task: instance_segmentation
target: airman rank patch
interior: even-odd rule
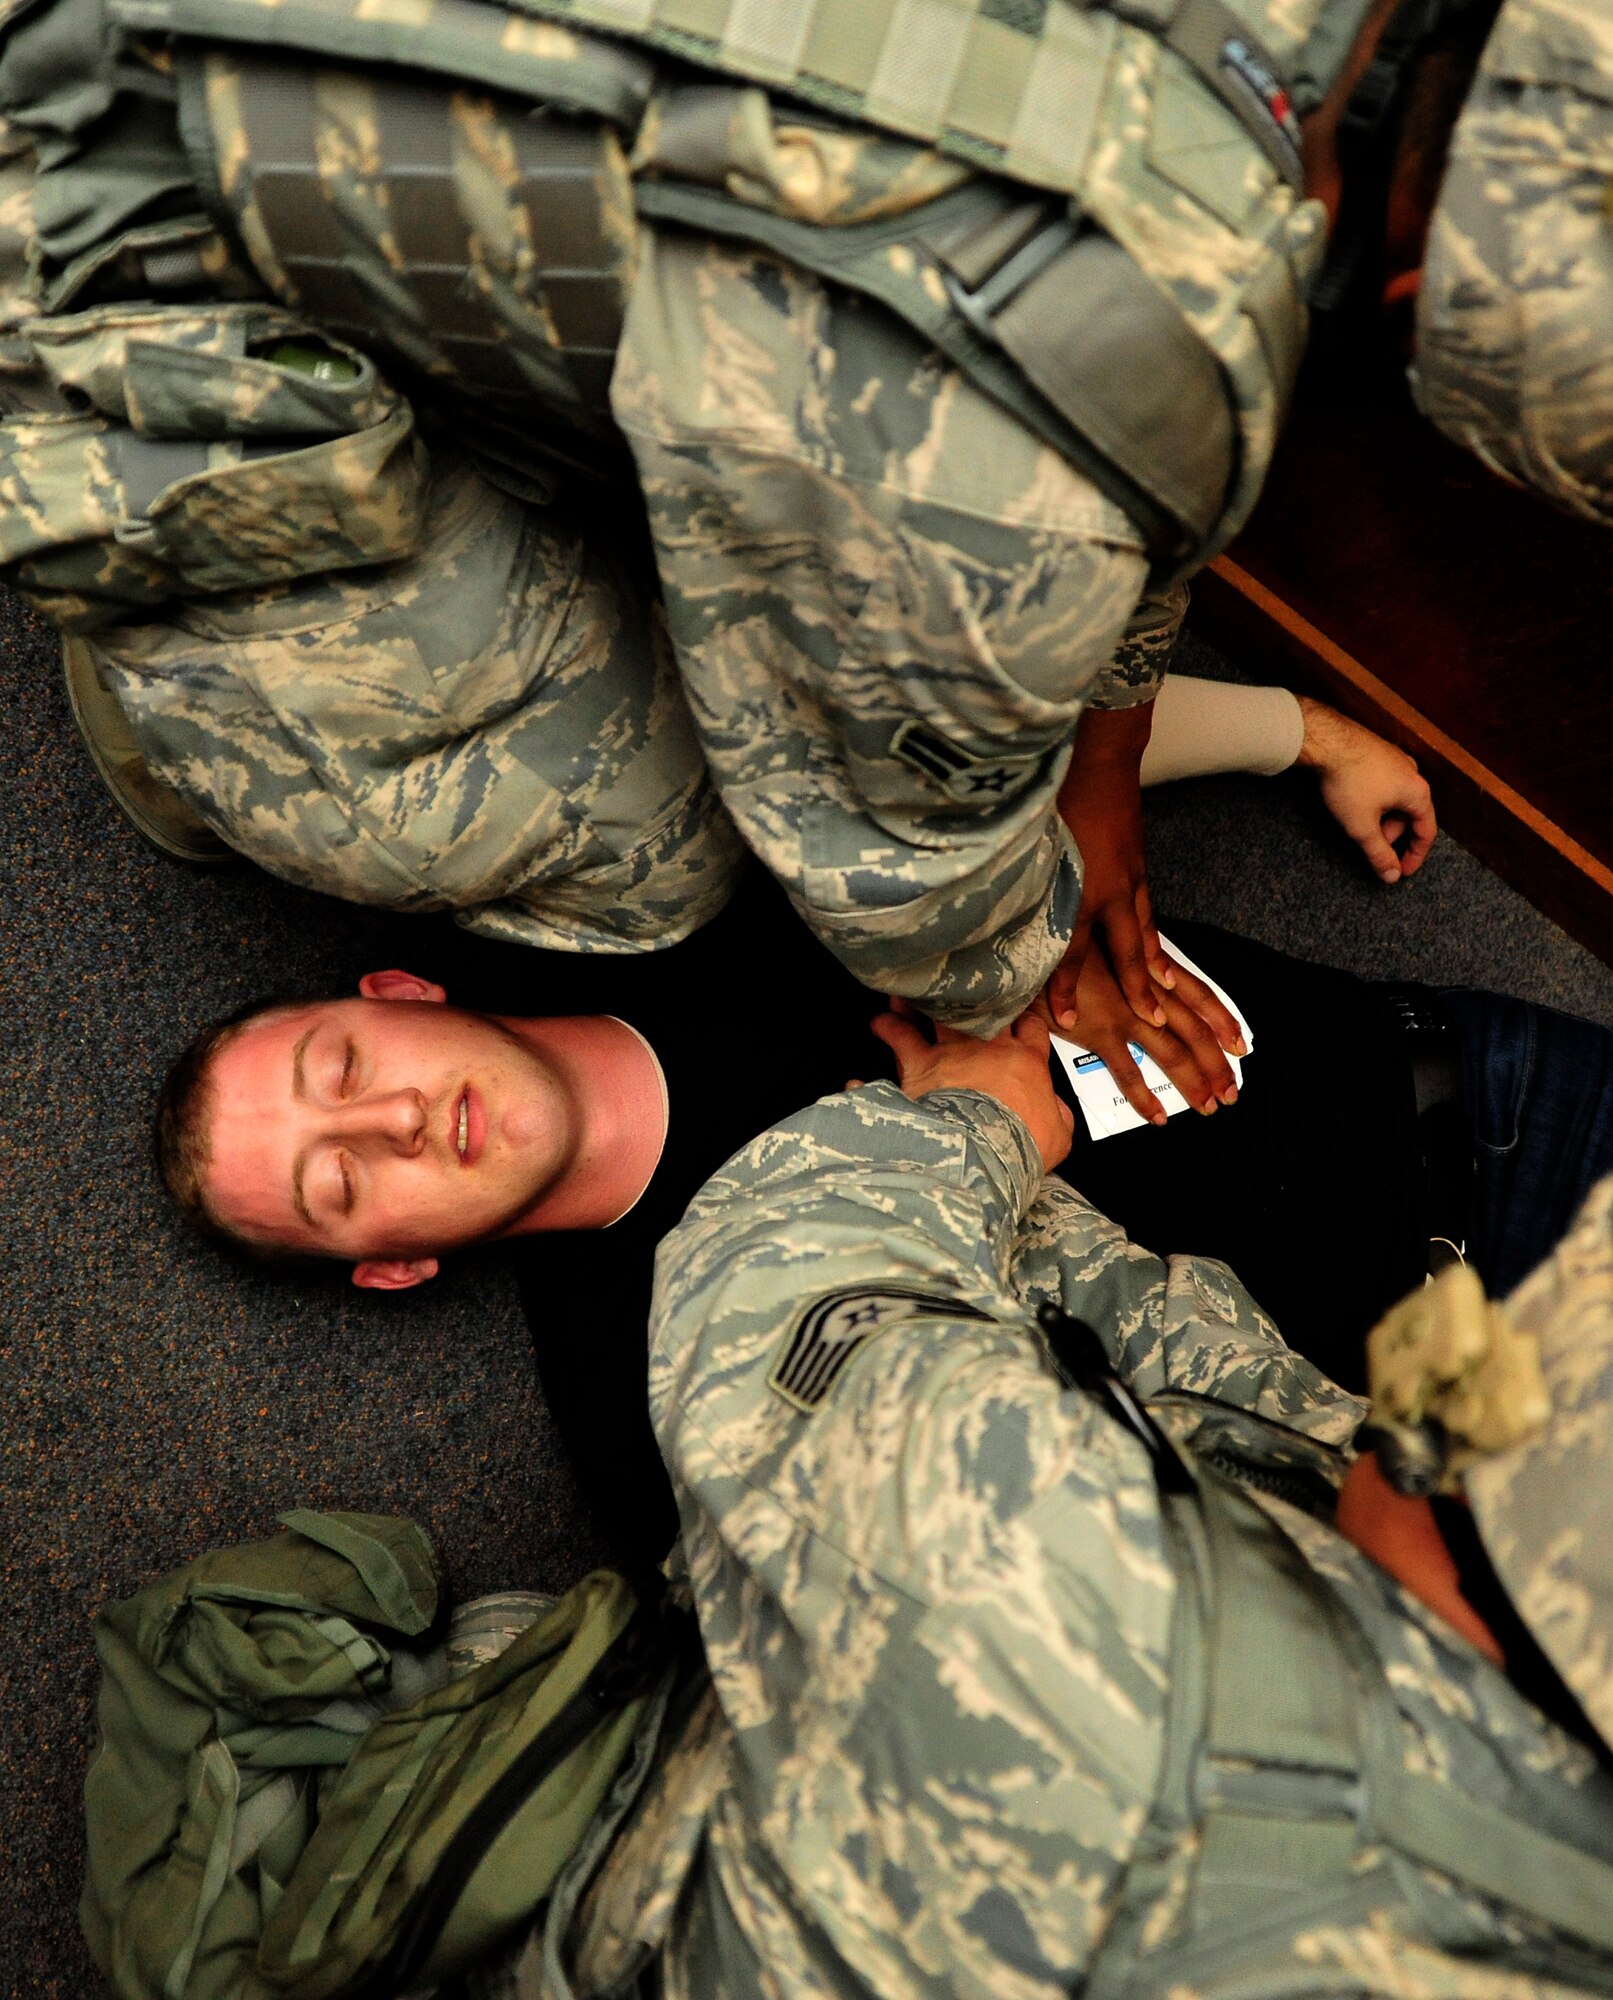
[[[983,1319],[991,1316],[955,1299],[896,1288],[853,1288],[833,1293],[814,1302],[795,1326],[769,1378],[769,1385],[794,1407],[810,1413],[824,1400],[853,1354],[870,1338],[896,1322],[933,1317]]]
[[[896,731],[891,744],[893,754],[938,784],[950,796],[962,802],[989,803],[1021,788],[1042,761],[1041,755],[1005,757],[967,752],[917,721],[907,721]]]

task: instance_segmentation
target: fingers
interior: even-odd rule
[[[1213,1067],[1230,1077],[1231,1073],[1219,1056],[1223,1048],[1241,1057],[1248,1051],[1236,1018],[1208,984],[1178,965],[1174,998],[1186,1011],[1186,1019],[1195,1024],[1201,1023],[1215,1043]],[[1168,1024],[1177,1027],[1177,1017],[1168,1000],[1165,1004]]]
[[[1114,1082],[1128,1102],[1146,1121],[1157,1126],[1165,1126],[1169,1116],[1144,1079],[1124,1037],[1105,1034],[1094,1050],[1104,1061]]]
[[[1358,829],[1346,827],[1359,846],[1373,872],[1385,883],[1392,884],[1400,880],[1404,871],[1401,860],[1390,843],[1381,824],[1373,823]]]
[[[1437,837],[1437,820],[1427,783],[1419,778],[1417,782],[1421,797],[1412,797],[1403,802],[1410,817],[1410,839],[1401,855],[1400,866],[1402,876],[1411,876],[1421,867]]]
[[[1165,1029],[1140,1028],[1134,1036],[1194,1109],[1205,1115],[1213,1114],[1221,1104],[1235,1104],[1237,1097],[1236,1079],[1214,1035],[1189,1006],[1174,999],[1169,1003],[1170,1025]]]
[[[1163,1027],[1166,1018],[1156,986],[1150,972],[1148,947],[1134,902],[1120,902],[1107,907],[1103,913],[1105,941],[1110,962],[1128,1004],[1139,1020]]]
[[[1154,921],[1148,884],[1144,881],[1137,886],[1134,903],[1151,979],[1168,990],[1174,988],[1176,981],[1176,966],[1165,950]]]
[[[870,1031],[891,1050],[904,1077],[909,1068],[923,1059],[931,1046],[912,1021],[894,1012],[887,1012],[875,1017],[870,1023]]]
[[[1049,979],[1046,991],[1048,1005],[1053,1021],[1064,1030],[1073,1030],[1078,1024],[1077,997],[1080,967],[1067,956],[1055,969]]]

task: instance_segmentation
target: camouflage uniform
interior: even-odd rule
[[[1602,0],[1505,0],[1454,137],[1428,242],[1419,301],[1414,385],[1420,406],[1450,436],[1503,476],[1532,486],[1569,511],[1613,525],[1613,14]]]
[[[492,484],[452,449],[423,450],[411,408],[366,358],[266,302],[110,305],[41,317],[27,279],[36,244],[32,148],[0,123],[0,445],[0,558],[12,583],[91,651],[93,675],[116,698],[142,778],[185,800],[228,845],[290,881],[353,901],[412,911],[450,909],[470,928],[513,941],[570,950],[623,952],[663,948],[707,922],[731,892],[742,849],[704,770],[659,614],[625,561]]]
[[[445,450],[434,455],[418,553],[375,569],[184,601],[168,623],[114,626],[94,638],[102,681],[114,690],[152,773],[178,791],[229,844],[280,877],[348,900],[410,911],[450,909],[467,928],[513,942],[573,951],[624,952],[666,947],[706,922],[729,896],[739,863],[740,845],[706,776],[658,614],[624,571],[540,509],[525,508]]]
[[[666,1994],[1043,1996],[1181,1993],[1250,2000],[1304,1993],[1521,2000],[1613,1991],[1613,1773],[1529,1705],[1508,1681],[1326,1523],[1361,1407],[1287,1349],[1224,1266],[1141,1253],[1063,1184],[1044,1181],[1027,1131],[990,1098],[940,1091],[915,1104],[883,1084],[827,1100],[752,1144],[709,1183],[661,1254],[651,1357],[652,1413],[683,1507],[683,1543],[713,1683],[621,1827],[596,1824],[520,1973],[521,1996],[616,1993],[653,1952]],[[1581,1644],[1566,1666],[1599,1717],[1607,1704],[1606,1597],[1591,1621],[1557,1577],[1607,1541],[1606,1518],[1555,1473],[1602,1471],[1613,1392],[1611,1187],[1571,1238],[1557,1282],[1586,1304],[1571,1326],[1547,1280],[1524,1300],[1564,1325],[1562,1434],[1476,1494],[1486,1534],[1517,1589],[1503,1535],[1518,1534],[1519,1603]],[[1198,1467],[1199,1494],[1167,1499],[1135,1434],[1055,1375],[1027,1307],[1043,1298],[1083,1317]],[[1371,1779],[1301,1760],[1273,1773],[1195,1748],[1293,1707],[1288,1644],[1316,1666],[1326,1715],[1376,1741]],[[1212,1641],[1206,1613],[1233,1569],[1199,1564],[1196,1540],[1231,1518],[1258,1612],[1266,1595],[1303,1607],[1291,1622]],[[1540,1488],[1583,1541],[1537,1539],[1532,1511]],[[1298,1794],[1332,1776],[1330,1817],[1308,1818]],[[1456,1827],[1446,1865],[1429,1865],[1429,1827]],[[1255,1780],[1284,1780],[1258,1809]]]
[[[1017,1014],[1062,956],[1080,899],[1079,861],[1053,806],[1080,710],[1150,700],[1186,600],[1177,584],[1151,589],[1142,533],[1127,512],[907,323],[769,250],[657,221],[643,190],[681,178],[787,226],[883,225],[974,177],[941,151],[776,107],[762,90],[662,79],[650,64],[643,103],[622,129],[553,118],[599,186],[610,278],[626,316],[606,410],[570,380],[532,209],[520,199],[521,101],[430,74],[433,29],[448,33],[450,8],[423,8],[395,28],[406,71],[384,103],[371,73],[336,60],[353,43],[343,9],[315,9],[259,32],[241,8],[230,33],[291,46],[317,16],[323,56],[273,55],[286,73],[313,77],[310,208],[325,202],[323,260],[367,292],[375,323],[447,408],[481,402],[469,347],[437,339],[423,319],[386,165],[417,142],[451,159],[466,326],[489,324],[484,353],[515,366],[579,453],[625,435],[647,503],[673,643],[705,754],[732,817],[814,927],[866,984],[918,997],[940,1017],[986,1032]],[[1154,145],[1141,119],[1160,61],[1144,28],[1097,25],[1089,78],[1060,127],[1069,149],[1049,187],[1079,188],[1193,328],[1238,405],[1229,515],[1252,504],[1297,354],[1300,288],[1320,246],[1318,216],[1261,157],[1231,112],[1213,105],[1182,146]],[[122,17],[137,33],[177,32],[186,142],[214,213],[227,212],[259,278],[289,306],[333,326],[267,224],[252,167],[266,141],[243,114],[242,71],[272,58],[209,45],[205,14],[159,3]],[[458,73],[575,109],[564,79],[593,60],[587,36],[468,8]],[[27,42],[50,16],[21,17],[0,67],[0,97],[26,116]],[[1301,48],[1324,0],[1273,10],[1282,55]],[[936,271],[902,270],[893,250],[891,281],[941,293]],[[1098,99],[1123,136],[1098,145]],[[53,274],[86,253],[66,234]],[[497,63],[471,48],[477,33],[498,40]],[[64,177],[89,168],[57,150]],[[357,7],[351,35],[380,17]]]

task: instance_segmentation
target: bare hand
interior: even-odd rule
[[[1029,1129],[1046,1171],[1052,1171],[1068,1154],[1073,1133],[1073,1114],[1054,1091],[1049,1070],[1050,1036],[1046,1023],[1032,1012],[987,1041],[940,1024],[926,1024],[905,1001],[895,1000],[891,1011],[874,1018],[871,1031],[890,1048],[897,1062],[899,1087],[916,1101],[934,1089],[967,1088],[982,1091],[1018,1115]]]
[[[1297,763],[1318,770],[1323,801],[1343,829],[1361,848],[1374,872],[1390,885],[1418,871],[1436,838],[1437,825],[1429,787],[1411,756],[1339,712],[1309,697],[1299,696],[1305,734]]]
[[[1073,995],[1080,1041],[1101,1057],[1128,1102],[1149,1121],[1163,1127],[1169,1116],[1145,1081],[1128,1045],[1133,1042],[1153,1057],[1189,1103],[1206,1116],[1237,1101],[1237,1084],[1222,1047],[1241,1055],[1246,1051],[1234,1019],[1208,987],[1183,967],[1176,967],[1176,987],[1160,995],[1165,1021],[1163,1026],[1137,1022],[1101,950],[1095,948],[1085,957]],[[1226,1025],[1212,1031],[1208,1023],[1212,1010]]]
[[[1173,985],[1176,970],[1163,951],[1153,919],[1146,877],[1138,769],[1151,722],[1151,703],[1129,711],[1085,711],[1080,720],[1072,760],[1059,793],[1058,808],[1082,859],[1082,900],[1064,963],[1054,976],[1053,1007],[1058,1019],[1073,1003],[1073,990],[1096,931],[1100,933],[1123,992],[1139,1021],[1158,1023],[1164,1019],[1157,988]]]

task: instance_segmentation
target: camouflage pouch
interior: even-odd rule
[[[380,378],[370,360],[271,307],[243,305],[184,307],[121,306],[23,323],[20,329],[59,403],[55,412],[15,416],[0,431],[0,574],[65,629],[90,630],[150,612],[163,602],[399,559],[419,545],[427,469],[409,405]]]

